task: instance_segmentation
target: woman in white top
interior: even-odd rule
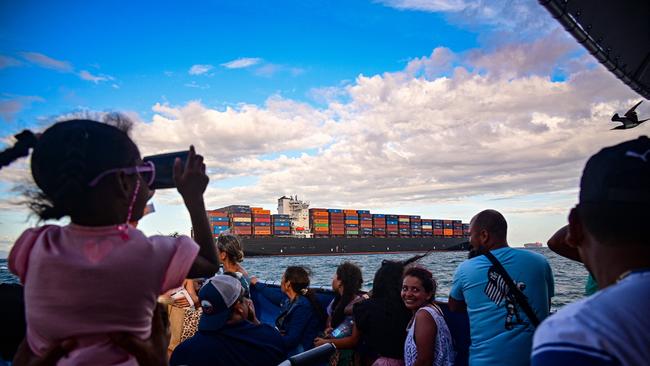
[[[406,307],[413,312],[413,316],[407,328],[407,335],[404,347],[405,366],[421,366],[425,365],[444,366],[452,365],[455,355],[453,348],[452,339],[441,310],[433,301],[437,285],[430,271],[421,267],[411,267],[404,272],[401,295]]]

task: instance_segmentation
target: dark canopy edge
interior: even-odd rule
[[[609,53],[604,50],[582,27],[574,18],[572,15],[565,11],[565,7],[557,3],[553,0],[539,0],[539,3],[544,6],[559,23],[602,64],[617,77],[635,91],[645,98],[650,100],[650,89],[638,83],[633,73],[627,72],[619,67],[617,62],[609,57]],[[643,69],[650,67],[650,52],[643,62]]]

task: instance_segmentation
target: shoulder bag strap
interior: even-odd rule
[[[488,252],[483,253],[490,261],[494,265],[495,269],[504,279],[515,299],[530,320],[534,327],[537,327],[540,323],[539,319],[530,305],[526,296],[517,286],[503,266],[491,252],[487,251]]]

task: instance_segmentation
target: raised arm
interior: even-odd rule
[[[566,240],[568,229],[568,225],[558,230],[548,241],[547,244],[550,249],[557,254],[564,257],[575,261],[582,262],[577,248],[569,246]]]
[[[219,268],[218,250],[214,242],[207,216],[203,196],[209,180],[206,174],[206,168],[201,155],[196,154],[194,147],[190,145],[190,149],[184,170],[180,159],[176,160],[174,166],[174,178],[178,191],[182,197],[190,215],[195,241],[200,247],[199,252],[188,274],[188,278],[209,277],[215,274]]]

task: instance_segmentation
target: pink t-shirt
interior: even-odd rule
[[[149,338],[153,311],[158,295],[173,288],[181,286],[199,250],[198,245],[187,236],[174,237],[160,236],[146,237],[142,232],[132,227],[128,229],[129,240],[123,240],[115,226],[103,227],[87,227],[72,224],[64,227],[49,225],[25,231],[13,246],[8,259],[9,269],[20,278],[25,287],[25,296],[28,344],[35,353],[41,355],[49,347],[64,339],[75,337],[80,346],[60,361],[58,365],[137,365],[135,359],[120,348],[111,343],[107,334],[113,332],[128,332],[144,339]]]

